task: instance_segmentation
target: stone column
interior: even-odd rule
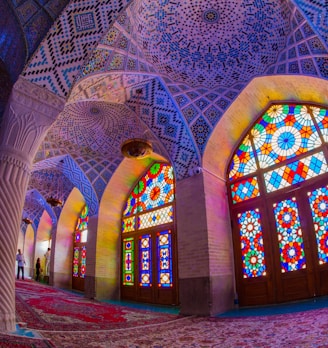
[[[195,175],[177,182],[176,187],[177,230],[178,248],[180,313],[188,315],[214,315],[225,311],[233,307],[234,293],[234,279],[232,257],[232,243],[229,212],[224,181],[201,168]]]
[[[20,77],[14,86],[2,120],[0,136],[0,256],[0,331],[7,331],[11,332],[15,330],[15,259],[19,230],[21,222],[23,206],[33,160],[38,149],[48,130],[64,107],[64,100],[43,88],[35,85]]]

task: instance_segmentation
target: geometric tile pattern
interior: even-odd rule
[[[328,48],[328,17],[327,2],[323,0],[316,1],[312,0],[311,1],[299,0],[294,1],[304,15],[311,25],[311,26],[316,28],[316,32],[321,36],[325,43]]]
[[[231,192],[233,204],[250,199],[251,198],[258,197],[260,194],[259,190],[257,177],[253,177],[246,179],[239,182],[231,185]]]
[[[173,206],[169,206],[161,209],[158,209],[155,211],[143,214],[138,216],[138,229],[142,229],[151,227],[152,226],[156,226],[162,224],[168,223],[173,221]]]
[[[109,0],[99,1],[86,0],[77,2],[73,1],[67,6],[62,14],[54,24],[46,38],[39,47],[35,55],[22,74],[30,81],[45,87],[49,90],[60,96],[67,97],[75,78],[87,57],[95,45],[100,39],[105,28],[109,28],[111,23],[122,9],[129,3],[129,0],[119,0],[115,1]]]
[[[173,81],[185,83],[193,87],[203,86],[214,88],[221,86],[228,86],[238,81],[248,81],[252,76],[262,74],[268,65],[272,64],[276,61],[278,52],[285,46],[289,28],[290,11],[286,2],[266,0],[260,2],[243,0],[239,1],[230,1],[228,6],[225,2],[213,0],[194,2],[180,2],[178,6],[174,0],[157,2],[149,1],[136,2],[134,20],[139,32],[140,47],[144,47],[145,54],[149,61],[153,62],[157,72],[162,75],[168,75]],[[179,16],[173,15],[175,7],[179,9]],[[247,31],[242,29],[246,27]]]
[[[321,22],[322,26],[318,28],[321,34],[326,33],[324,40],[313,30],[311,26],[303,16],[297,9],[294,9],[292,18],[291,19],[292,30],[288,37],[288,44],[285,49],[281,51],[275,64],[268,69],[267,73],[290,74],[302,74],[312,76],[321,76],[327,79],[328,75],[327,59],[328,49],[327,43],[328,31],[328,23]],[[318,12],[314,11],[313,15],[316,13],[319,19],[320,13],[324,13],[323,8],[319,11],[320,5],[313,2],[312,5],[307,6],[308,9],[317,7]],[[316,17],[309,16],[316,21]],[[326,14],[322,16],[327,18],[327,9]]]
[[[328,166],[325,159],[323,152],[320,152],[314,155],[304,158],[268,172],[264,174],[265,183],[266,183],[267,192],[272,192],[295,184],[300,183],[311,178],[328,172]]]
[[[139,97],[139,101],[141,108],[141,119],[145,122],[155,135],[156,137],[160,139],[170,157],[173,164],[176,176],[178,180],[184,177],[188,176],[188,168],[195,166],[200,165],[200,159],[194,146],[191,135],[186,125],[181,118],[173,103],[171,98],[158,79],[154,79],[143,87],[143,95]],[[134,99],[130,99],[126,104],[135,109],[137,100],[135,96]]]

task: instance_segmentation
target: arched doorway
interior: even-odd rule
[[[328,111],[322,106],[287,103],[283,105],[272,105],[267,111],[250,129],[233,155],[228,174],[228,189],[230,193],[230,203],[232,220],[237,290],[239,298],[239,302],[241,306],[283,302],[328,294],[328,286],[326,281],[328,273],[328,189],[326,184],[328,175],[327,154],[328,130]]]
[[[154,163],[138,181],[128,198],[122,214],[122,248],[121,295],[122,299],[159,304],[177,304],[178,300],[177,286],[176,237],[174,222],[174,209],[175,187],[173,169],[170,165],[163,163]]]
[[[74,240],[73,245],[73,254],[72,277],[72,288],[80,291],[84,291],[84,283],[86,272],[86,254],[87,252],[86,247],[87,241],[89,213],[88,207],[89,206],[85,205],[78,219],[75,231],[73,235]]]

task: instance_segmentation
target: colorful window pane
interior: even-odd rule
[[[231,181],[239,178],[251,173],[255,172],[257,169],[254,154],[252,149],[250,140],[248,136],[246,136],[242,143],[234,154],[233,159],[230,165],[229,172],[229,178]]]
[[[157,256],[158,278],[158,287],[162,287],[164,288],[173,286],[172,267],[172,238],[170,229],[162,232],[157,233]]]
[[[308,197],[312,213],[313,222],[315,230],[316,236],[318,255],[318,264],[324,264],[328,262],[328,186],[325,187],[319,188],[311,192],[308,192]]]
[[[81,261],[80,276],[81,278],[85,278],[86,272],[86,248],[84,245],[81,249]]]
[[[79,218],[78,219],[76,227],[76,230],[80,230],[81,231],[87,229],[88,225],[89,216],[88,215],[89,210],[87,205],[86,204],[82,211]]]
[[[295,198],[287,199],[273,205],[280,252],[281,270],[282,273],[298,270],[306,268],[306,263],[304,251],[304,247],[302,233],[298,211],[297,203]]]
[[[139,237],[139,285],[143,287],[151,287],[152,285],[152,242],[151,235],[144,235]]]
[[[231,192],[233,204],[250,199],[256,197],[260,195],[258,184],[257,177],[252,177],[247,179],[240,181],[237,183],[231,185]]]
[[[285,104],[275,104],[270,107],[245,137],[238,149],[234,154],[228,172],[229,182],[234,181],[252,173],[257,173],[256,175],[261,181],[262,170],[280,164],[295,157],[320,148],[324,142],[328,142],[328,109],[311,105]],[[263,174],[268,193],[299,183],[308,179],[327,172],[327,164],[323,153],[317,154],[270,171]],[[260,196],[261,192],[252,191],[252,185],[249,192],[245,186],[251,184],[247,182],[235,183],[230,185],[233,204],[239,203],[252,198],[254,193]]]
[[[123,285],[132,286],[134,285],[134,239],[132,238],[126,238],[124,239],[123,240],[123,263],[122,267],[123,273],[122,271],[123,281],[122,279]]]
[[[328,142],[328,110],[321,108],[312,106],[310,109],[313,114],[315,118],[321,133],[325,142]]]
[[[246,278],[257,277],[266,275],[266,267],[262,232],[261,221],[259,212],[258,208],[254,210],[249,210],[242,213],[238,214],[238,219],[240,235],[242,257],[243,269],[243,277]]]
[[[128,217],[123,219],[122,222],[122,231],[123,233],[128,232],[134,231],[135,229],[135,216],[131,216],[133,217]]]
[[[260,167],[264,168],[291,158],[321,146],[321,142],[312,119],[311,114],[306,106],[296,105],[272,105],[252,130],[254,145]]]
[[[73,256],[73,277],[78,277],[79,275],[79,247],[74,247]]]
[[[316,154],[291,163],[271,171],[264,174],[264,176],[267,192],[271,192],[299,183],[327,172],[328,168],[323,152],[320,152]]]
[[[172,222],[173,220],[173,206],[169,206],[164,208],[160,209],[147,213],[138,216],[138,228],[141,229],[156,226],[163,224]]]
[[[128,199],[123,214],[125,217],[138,212],[141,212],[158,207],[174,201],[174,175],[172,166],[162,163],[155,163],[150,168],[147,173],[137,184]]]

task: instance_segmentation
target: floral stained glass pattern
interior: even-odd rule
[[[158,209],[154,211],[140,215],[138,217],[138,229],[142,229],[160,225],[167,223],[173,222],[173,206],[169,206],[161,209]]]
[[[247,135],[244,140],[235,153],[229,169],[229,180],[231,181],[239,178],[251,173],[255,172],[257,169],[255,159],[250,140]]]
[[[123,239],[123,263],[122,268],[123,272],[122,277],[123,275],[123,285],[132,286],[134,285],[134,239],[132,238],[127,238]]]
[[[317,176],[328,172],[328,167],[323,152],[318,153],[313,155],[291,163],[268,172],[264,174],[264,176],[267,192],[271,192],[296,184]]]
[[[158,283],[158,287],[162,287],[164,288],[173,286],[172,271],[172,236],[170,230],[165,230],[167,231],[162,231],[157,233],[157,249]]]
[[[318,254],[318,264],[324,264],[328,262],[328,186],[325,187],[319,188],[308,193],[308,197],[312,213],[313,222],[315,230]]]
[[[243,277],[248,278],[257,277],[266,275],[266,267],[264,249],[262,231],[260,215],[258,209],[253,210],[249,210],[242,213],[238,214],[238,218],[240,235],[242,257],[243,269]]]
[[[83,246],[81,249],[81,261],[80,276],[81,278],[85,278],[86,272],[86,246]]]
[[[89,216],[88,215],[89,210],[87,205],[86,204],[82,211],[79,218],[78,219],[76,227],[76,231],[77,230],[81,231],[87,229],[88,225]]]
[[[231,191],[233,204],[234,204],[259,196],[259,189],[257,177],[253,177],[240,181],[237,183],[231,185]]]
[[[139,279],[139,285],[143,287],[148,287],[152,286],[152,240],[151,235],[147,234],[149,235],[143,235],[139,237],[139,271],[140,274]]]
[[[326,109],[321,108],[317,107],[313,107],[312,106],[311,111],[314,116],[316,120],[321,133],[325,142],[328,142],[328,110]]]
[[[79,275],[79,247],[74,247],[73,256],[73,277],[78,277]]]
[[[314,149],[320,146],[321,142],[312,118],[311,112],[306,105],[294,105],[274,105],[268,110],[254,127],[251,132],[253,136],[254,145],[260,168],[266,168],[277,163],[284,161]]]
[[[135,216],[131,216],[133,217],[128,217],[123,219],[122,222],[122,231],[123,233],[128,232],[134,231],[135,229]]]
[[[304,251],[303,239],[298,210],[296,199],[294,197],[291,199],[287,199],[273,205],[279,246],[280,251],[281,271],[283,273],[291,271],[294,271],[306,268],[306,261]]]
[[[158,207],[159,207],[165,204],[173,202],[174,198],[174,180],[173,167],[169,165],[161,163],[154,163],[148,171],[146,175],[138,182],[128,199],[123,214],[124,217],[134,214]]]

